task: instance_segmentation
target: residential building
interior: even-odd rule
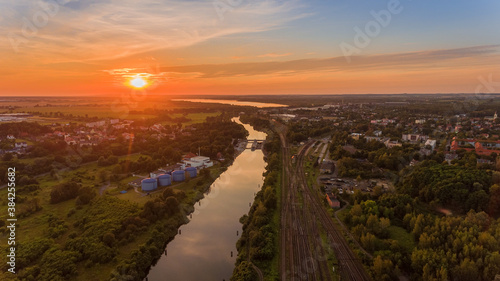
[[[436,146],[436,140],[433,140],[429,139],[425,142],[425,146],[430,146],[431,148],[431,150],[435,150]]]
[[[15,143],[15,148],[26,148],[28,146],[26,142],[18,142],[20,143]]]
[[[385,144],[387,148],[400,147],[402,146],[402,143],[400,143],[397,141],[391,141],[390,139],[384,142],[384,144]]]
[[[425,141],[429,138],[429,137],[425,135],[415,134],[403,134],[402,136],[402,140],[404,141],[408,141],[414,143]]]

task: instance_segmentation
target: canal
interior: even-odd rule
[[[195,205],[195,210],[189,223],[180,227],[180,233],[166,246],[166,252],[151,269],[148,276],[148,281],[229,281],[233,271],[237,255],[236,243],[242,232],[241,225],[239,221],[240,217],[248,213],[250,205],[253,201],[255,193],[259,191],[263,181],[262,174],[265,170],[266,164],[261,150],[254,150],[246,149],[237,157],[232,165],[214,181],[208,194]],[[265,139],[267,134],[254,130],[252,126],[240,123],[239,118],[233,118],[233,121],[243,125],[249,133],[248,139]]]

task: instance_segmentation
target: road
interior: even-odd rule
[[[332,272],[327,261],[329,250],[333,249],[339,263],[339,269],[342,280],[365,281],[371,281],[362,264],[354,254],[329,215],[317,191],[308,186],[304,171],[304,158],[308,153],[315,141],[310,141],[301,147],[297,155],[295,168],[291,162],[291,155],[286,138],[286,126],[276,123],[276,130],[280,136],[282,144],[283,169],[281,203],[281,230],[280,234],[281,244],[280,271],[283,280],[333,280]],[[324,243],[321,239],[322,230],[326,231],[328,243]]]
[[[251,264],[253,268],[257,273],[259,280],[259,281],[263,281],[264,279],[264,277],[262,271],[256,266],[252,263]]]

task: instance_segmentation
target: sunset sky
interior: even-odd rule
[[[500,0],[417,0],[362,1],[358,0],[207,0],[162,1],[102,0],[42,0],[0,0],[0,75],[0,95],[97,95],[120,94],[131,90],[130,80],[139,77],[147,82],[146,91],[155,94],[348,94],[371,93],[447,93],[500,92]],[[485,81],[499,81],[485,86]]]

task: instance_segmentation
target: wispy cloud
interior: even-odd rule
[[[257,56],[260,57],[267,57],[272,58],[283,57],[292,55],[292,53],[285,53],[281,54],[273,53],[269,53],[267,54]]]
[[[380,69],[385,69],[402,68],[407,70],[412,69],[417,69],[425,67],[470,67],[471,63],[476,64],[492,65],[500,63],[500,55],[499,51],[500,45],[488,45],[463,48],[410,52],[367,56],[353,56],[351,63],[346,63],[344,56],[336,57],[313,59],[304,59],[284,61],[239,63],[219,64],[206,64],[162,67],[162,71],[166,72],[181,73],[196,73],[202,78],[208,78],[242,76],[264,75],[273,74],[285,74],[310,71],[358,71]]]
[[[224,20],[220,20],[213,5],[213,1],[196,0],[192,1],[172,0],[160,1],[150,0],[142,1],[122,0],[92,1],[82,0],[66,0],[67,3],[59,7],[57,14],[50,18],[47,24],[37,29],[35,36],[28,38],[27,42],[20,45],[21,55],[44,61],[75,61],[106,60],[159,49],[178,48],[189,46],[215,38],[243,33],[260,32],[277,28],[290,21],[305,16],[297,11],[298,1],[281,1],[277,0],[259,1],[245,1],[224,15]],[[25,19],[31,20],[36,13],[42,10],[37,1],[25,0],[12,1],[0,0],[2,36],[6,38],[10,33],[23,38],[22,31]],[[5,54],[11,49],[9,40],[0,40],[0,51]]]

